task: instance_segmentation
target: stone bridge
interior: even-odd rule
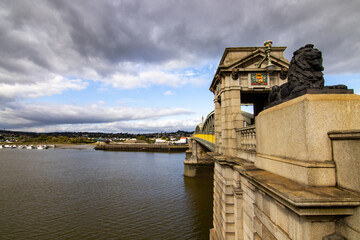
[[[284,47],[250,47],[226,48],[210,87],[214,95],[215,110],[208,115],[204,122],[197,126],[186,156],[184,174],[188,176],[196,176],[196,169],[204,165],[214,165],[213,227],[210,231],[210,239],[218,240],[227,239],[284,239],[288,240],[317,239],[321,240],[340,239],[360,239],[360,96],[353,94],[306,94],[265,110],[271,86],[287,83],[286,72],[290,64],[283,56]],[[245,105],[252,105],[254,114],[243,113],[240,108]]]

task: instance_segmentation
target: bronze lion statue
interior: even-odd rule
[[[331,93],[352,94],[354,90],[348,90],[346,85],[342,85],[324,86],[324,80],[322,71],[324,70],[322,63],[322,53],[311,44],[308,44],[295,51],[289,67],[288,71],[284,76],[285,70],[281,71],[280,75],[283,79],[287,77],[288,78],[288,82],[280,86],[275,85],[270,92],[268,100],[269,104],[267,107],[270,107],[310,92],[306,89],[315,89],[311,92],[322,93]]]
[[[295,51],[292,59],[290,63],[289,69],[287,74],[288,82],[280,86],[276,86],[272,87],[272,90],[269,95],[269,103],[284,100],[288,98],[290,99],[302,95],[305,89],[322,89],[324,86],[324,80],[322,71],[325,69],[322,65],[322,53],[311,44],[308,44]]]

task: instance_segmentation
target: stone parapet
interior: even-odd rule
[[[309,187],[262,169],[255,167],[253,163],[237,158],[220,155],[213,155],[215,162],[214,187],[214,227],[211,232],[212,239],[282,239],[286,240],[293,239],[321,239],[345,228],[343,236],[348,236],[349,240],[359,236],[356,225],[352,231],[348,231],[349,226],[354,226],[358,221],[360,194],[338,187]]]
[[[332,131],[328,133],[330,139],[332,143],[332,152],[334,160],[336,164],[336,171],[337,185],[344,188],[360,193],[360,146],[360,129],[354,129],[352,130],[336,131]],[[338,221],[336,225],[337,230],[340,234],[348,239],[360,239],[360,208],[357,208],[352,216],[346,217]]]
[[[360,126],[360,96],[349,94],[307,94],[297,98],[262,111],[256,118],[257,144],[257,153],[261,154],[302,161],[332,161],[331,147],[331,143],[327,133],[334,130],[342,130],[355,129]]]
[[[311,186],[336,186],[335,163],[332,161],[321,162],[319,161],[300,161],[291,159],[276,157],[268,155],[262,154],[256,154],[255,161],[256,166],[260,168],[265,169],[271,172],[298,182],[299,183]]]
[[[353,129],[360,126],[360,96],[347,94],[308,94],[262,111],[256,118],[256,149],[257,155],[254,163],[258,167],[306,185],[315,186],[336,186],[335,163],[333,159],[331,140],[328,135],[328,131]]]
[[[333,157],[337,167],[336,171],[337,183],[340,187],[343,187],[355,191],[360,192],[360,153],[360,128],[355,130],[337,131],[332,131],[328,133],[330,139],[332,143],[332,151]]]

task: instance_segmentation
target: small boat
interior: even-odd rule
[[[36,148],[32,145],[28,145],[27,147],[26,145],[26,149],[34,149]]]
[[[16,148],[16,145],[4,145],[4,148]]]
[[[38,145],[37,144],[36,149],[42,149],[40,150],[44,149],[48,149],[50,147],[47,145]]]

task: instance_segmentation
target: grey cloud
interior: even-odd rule
[[[119,132],[144,133],[165,132],[174,132],[178,130],[193,131],[199,121],[193,119],[192,120],[164,121],[151,120],[145,121],[121,121],[108,123],[96,124],[73,124],[51,125],[20,128],[15,129],[21,131],[46,132],[75,132],[73,131],[82,132],[114,132],[112,133]]]
[[[1,28],[0,65],[10,71],[22,72],[21,66],[11,66],[1,63],[9,59],[27,58],[40,68],[60,74],[81,74],[81,69],[86,66],[93,69],[103,76],[110,74],[116,70],[120,63],[129,61],[134,62],[158,64],[169,61],[194,57],[200,60],[207,59],[219,59],[225,47],[261,45],[264,40],[272,39],[275,45],[288,45],[287,57],[291,58],[292,52],[307,43],[312,43],[324,53],[325,67],[331,72],[357,72],[356,67],[359,63],[359,48],[358,13],[360,2],[356,0],[344,1],[335,0],[311,1],[276,1],[266,4],[262,1],[238,1],[234,0],[220,1],[166,1],[162,0],[146,1],[141,0],[121,1],[48,1],[42,0],[32,4],[28,1],[3,1],[1,5],[3,9]],[[14,35],[15,30],[28,34],[28,36]],[[36,39],[30,42],[29,37]]]
[[[28,106],[16,102],[31,96],[38,97],[61,93],[64,89],[81,89],[78,83],[66,82],[67,77],[90,80],[97,80],[114,83],[113,76],[130,76],[125,79],[139,80],[139,69],[144,73],[154,70],[156,76],[162,75],[161,67],[179,64],[179,68],[195,67],[200,63],[219,61],[223,52],[226,47],[248,46],[261,46],[264,40],[272,39],[275,46],[289,46],[284,55],[290,60],[294,51],[307,43],[312,43],[323,52],[325,73],[359,73],[360,57],[360,32],[358,27],[360,0],[342,1],[338,0],[300,1],[276,0],[266,3],[260,0],[245,1],[237,0],[176,1],[172,0],[83,0],[73,1],[39,0],[35,1],[3,0],[0,4],[0,83],[12,90],[13,95],[8,93],[0,95],[0,121],[4,127],[48,126],[56,124],[80,124],[103,123],[109,124],[115,122],[141,119],[140,112],[148,119],[179,114],[191,114],[188,110],[180,109],[159,111],[152,109],[106,109],[102,111],[98,108],[84,109],[80,107],[56,106],[56,111],[50,106]],[[155,80],[144,77],[142,85],[151,84],[163,85],[167,78],[161,82],[158,76]],[[54,87],[51,83],[53,76],[60,76],[64,81]],[[149,125],[142,124],[139,129],[153,128]],[[14,86],[26,88],[17,90]],[[37,93],[38,88],[45,94]]]
[[[119,5],[114,5],[109,1],[76,1],[70,2],[58,1],[54,3],[61,13],[63,19],[67,24],[69,28],[68,30],[74,44],[74,48],[84,57],[91,57],[95,56],[110,62],[127,61],[155,61],[162,60],[169,57],[170,51],[151,39],[151,35],[154,27],[161,23],[153,22],[151,18],[146,18],[144,2],[136,1],[121,2]]]
[[[193,112],[189,110],[180,108],[168,109],[133,108],[123,107],[110,108],[99,105],[83,106],[60,105],[52,104],[22,104],[12,103],[7,107],[0,109],[0,121],[5,128],[16,129],[24,127],[40,127],[61,124],[89,124],[108,123],[120,121],[141,120],[146,119],[150,121],[161,117],[192,114]]]

